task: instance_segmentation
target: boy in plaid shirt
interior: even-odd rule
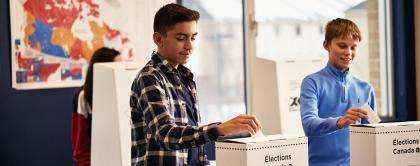
[[[244,133],[254,134],[261,129],[260,123],[255,116],[247,115],[241,115],[223,123],[215,123],[199,126],[200,120],[200,115],[197,108],[196,83],[193,80],[193,75],[189,69],[184,66],[193,51],[195,39],[197,34],[197,22],[200,16],[198,12],[176,4],[168,4],[159,9],[154,18],[154,29],[153,40],[157,46],[158,50],[152,54],[152,58],[138,74],[132,85],[132,90],[130,101],[132,120],[132,146],[131,151],[132,165],[209,165],[204,150],[204,145],[209,142],[216,140],[219,136],[226,136]]]

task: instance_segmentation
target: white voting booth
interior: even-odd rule
[[[230,166],[277,165],[281,166],[304,165],[308,165],[308,144],[307,139],[304,135],[303,129],[301,124],[299,103],[300,89],[301,82],[305,76],[320,70],[324,65],[321,59],[299,59],[276,61],[260,58],[254,58],[251,65],[248,75],[250,83],[248,88],[251,92],[250,97],[251,108],[250,113],[258,118],[261,123],[263,132],[267,136],[263,137],[251,137],[240,139],[229,139],[216,142],[216,164],[220,166]]]
[[[249,75],[250,79],[251,101],[251,114],[255,115],[261,121],[263,128],[263,133],[267,135],[281,134],[304,135],[300,117],[300,105],[299,100],[301,83],[304,77],[308,75],[316,72],[323,68],[326,64],[319,58],[293,59],[279,60],[275,61],[261,58],[255,58]]]
[[[94,65],[94,73],[92,121],[92,136],[91,159],[91,166],[127,166],[131,165],[131,116],[130,112],[129,99],[131,91],[131,85],[142,64],[123,62],[116,63],[99,63]]]

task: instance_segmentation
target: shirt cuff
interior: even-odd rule
[[[342,117],[333,117],[335,118],[330,118],[326,119],[327,124],[330,126],[331,126],[332,131],[331,132],[338,130],[339,130],[338,126],[337,125],[338,120]]]
[[[213,141],[217,140],[217,139],[219,136],[217,129],[217,126],[222,123],[218,122],[215,122],[217,123],[212,123],[208,125],[207,126],[206,132],[207,134],[207,138],[208,140],[206,141]]]

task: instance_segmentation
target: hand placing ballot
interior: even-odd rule
[[[367,113],[367,119],[369,123],[380,123],[381,121],[381,120],[378,115],[376,111],[375,111],[370,107],[368,103],[366,103],[360,108],[366,111]]]

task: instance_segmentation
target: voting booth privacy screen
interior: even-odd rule
[[[317,57],[302,59],[272,60],[257,57],[252,59],[251,68],[247,74],[249,78],[250,102],[251,107],[249,112],[257,117],[263,127],[263,133],[267,135],[281,134],[300,135],[304,136],[304,133],[300,117],[300,105],[299,100],[301,83],[304,77],[322,69],[325,65],[324,59]]]
[[[97,63],[94,67],[93,92],[92,125],[92,129],[91,166],[103,166],[107,165],[118,166],[127,166],[131,165],[131,115],[129,103],[129,99],[131,91],[130,87],[137,73],[143,65],[137,63],[116,62],[112,63]]]

